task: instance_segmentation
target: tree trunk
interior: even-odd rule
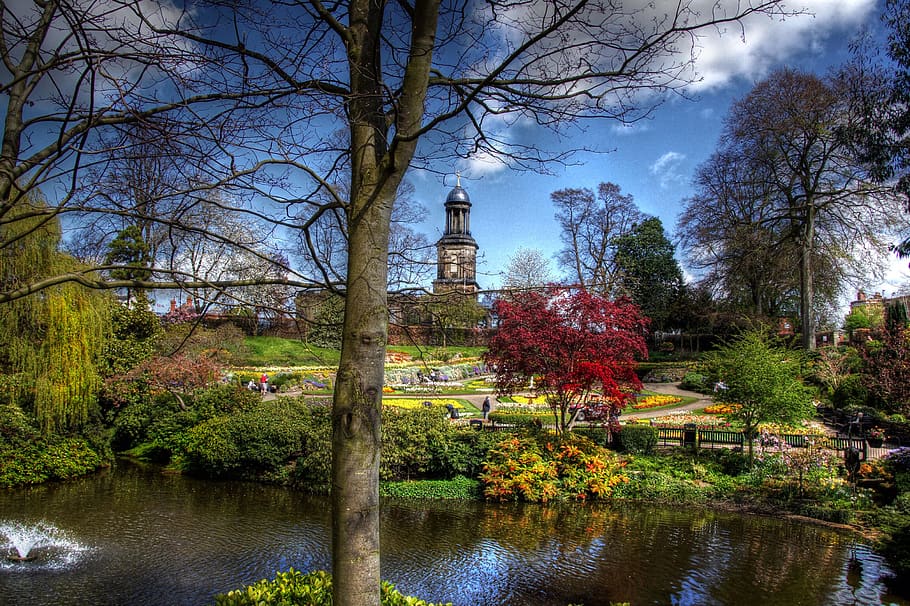
[[[814,245],[814,223],[815,213],[811,201],[807,201],[807,207],[805,223],[802,227],[802,236],[799,248],[800,252],[800,310],[802,330],[802,344],[805,350],[816,350],[814,306],[814,280],[812,262],[812,256]]]
[[[392,201],[369,200],[351,204],[355,208],[362,208],[361,212],[354,212],[349,235],[349,260],[342,349],[333,402],[332,523],[334,603],[339,606],[379,605],[380,561],[379,528],[379,495],[380,419],[388,320],[386,283],[388,236]]]

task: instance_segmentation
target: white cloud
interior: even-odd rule
[[[687,156],[678,152],[670,151],[659,157],[649,168],[649,172],[653,175],[657,177],[661,188],[666,188],[672,185],[685,182],[685,177],[680,171],[680,166]]]
[[[823,47],[823,42],[832,35],[848,35],[868,20],[876,5],[875,0],[805,0],[800,4],[787,7],[794,10],[804,9],[806,14],[791,16],[784,19],[755,15],[744,20],[742,28],[734,24],[723,30],[706,30],[698,42],[696,69],[700,78],[691,88],[695,90],[709,90],[719,88],[738,78],[752,81],[761,79],[776,65],[784,63],[795,54],[803,52],[816,52]]]

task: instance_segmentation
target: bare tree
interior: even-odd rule
[[[522,120],[558,131],[594,119],[636,120],[648,114],[661,93],[688,84],[699,31],[734,23],[754,13],[781,14],[777,0],[743,1],[727,6],[684,0],[667,10],[654,4],[628,7],[608,0],[578,0],[566,3],[495,0],[468,6],[460,2],[355,0],[346,3],[214,2],[201,11],[171,11],[165,5],[126,1],[117,5],[70,5],[60,0],[45,0],[14,14],[3,5],[4,65],[7,125],[0,154],[0,201],[15,205],[19,191],[59,184],[52,211],[92,212],[65,207],[92,145],[103,140],[92,132],[166,113],[180,135],[201,151],[198,166],[200,189],[217,188],[230,194],[222,211],[268,220],[273,231],[306,229],[333,213],[346,232],[345,319],[333,406],[332,527],[335,605],[379,603],[378,465],[383,371],[388,324],[387,294],[389,246],[394,200],[409,167],[436,169],[438,160],[472,156],[499,158],[517,168],[539,168],[565,157],[565,150],[546,150],[508,138],[508,125]],[[85,273],[58,277],[100,287],[123,285]],[[287,283],[302,286],[333,281],[326,273],[311,278],[297,272]],[[25,295],[53,282],[46,280],[14,292],[0,293],[0,301]],[[61,76],[61,85],[40,89],[39,84],[53,72]],[[332,185],[345,170],[351,180],[343,193]],[[258,281],[233,280],[218,287],[252,285]],[[25,131],[36,126],[44,130],[31,140]],[[164,284],[193,288],[193,282]],[[301,225],[299,209],[309,209]],[[23,142],[42,142],[34,150]]]
[[[528,290],[544,286],[554,281],[549,261],[539,249],[519,247],[510,258],[503,277],[502,288],[506,290]]]
[[[556,218],[561,230],[561,236],[564,246],[558,255],[559,264],[569,273],[569,279],[592,291],[607,296],[615,295],[619,277],[619,268],[616,262],[616,241],[626,235],[645,218],[634,202],[632,195],[622,194],[619,186],[612,183],[601,183],[598,188],[597,197],[590,189],[563,189],[550,195],[556,209]]]
[[[776,72],[760,83],[745,97],[734,104],[727,119],[721,145],[727,154],[738,154],[747,164],[747,187],[763,196],[758,201],[763,210],[762,226],[794,247],[799,275],[799,310],[803,344],[808,350],[815,347],[815,303],[817,268],[813,263],[824,246],[839,253],[831,253],[834,258],[863,255],[886,246],[881,239],[892,225],[896,210],[895,199],[882,188],[873,187],[867,167],[842,135],[838,128],[852,120],[851,106],[844,78],[831,78],[827,80],[786,69]]]

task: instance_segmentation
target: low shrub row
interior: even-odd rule
[[[272,581],[264,579],[247,587],[216,596],[214,606],[293,606],[297,605],[318,606],[331,606],[333,602],[331,575],[324,571],[317,571],[306,574],[291,568],[288,572],[278,573]],[[380,606],[433,606],[435,605],[417,598],[405,596],[396,590],[393,585],[382,581],[380,589]]]

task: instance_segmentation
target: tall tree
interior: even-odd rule
[[[554,413],[558,432],[572,429],[582,404],[590,403],[585,416],[610,422],[642,386],[634,371],[637,360],[648,357],[644,336],[648,322],[640,314],[638,308],[626,299],[614,302],[582,290],[552,289],[544,293],[534,291],[515,294],[513,301],[499,300],[493,309],[499,318],[498,328],[489,341],[485,360],[495,369],[497,390],[506,395],[524,387],[534,378],[535,391],[545,397]]]
[[[21,298],[0,307],[0,373],[10,375],[6,390],[9,401],[34,414],[41,428],[47,432],[78,430],[96,413],[97,393],[101,385],[99,366],[108,328],[108,300],[99,293],[74,283],[63,283],[46,289],[40,297]],[[20,203],[7,216],[30,217],[0,226],[0,239],[13,245],[0,249],[0,283],[11,290],[48,276],[81,269],[76,261],[58,250],[60,239],[59,221],[41,218],[43,203]]]
[[[816,281],[821,269],[815,263],[820,257],[832,260],[828,268],[860,256],[868,263],[870,250],[882,250],[886,245],[884,240],[892,226],[894,200],[880,189],[872,186],[868,166],[838,130],[853,118],[853,108],[845,92],[850,83],[846,76],[824,79],[785,68],[756,85],[748,95],[734,103],[726,120],[718,157],[739,157],[741,163],[731,174],[736,190],[732,200],[744,200],[754,209],[747,214],[765,234],[775,234],[774,246],[791,246],[798,275],[799,313],[803,346],[810,350],[815,347]],[[713,167],[725,168],[723,163]]]
[[[596,197],[590,189],[564,189],[551,194],[551,199],[556,209],[556,218],[559,225],[564,246],[558,257],[560,266],[567,272],[568,280],[592,291],[607,296],[616,294],[618,271],[616,260],[616,241],[644,219],[631,195],[622,194],[619,185],[607,182],[599,185]]]
[[[682,271],[675,257],[675,248],[668,238],[659,218],[651,217],[636,225],[625,235],[616,240],[616,264],[620,273],[621,292],[628,295],[639,307],[644,315],[651,320],[652,329],[663,330],[667,328],[673,306],[680,296],[683,285]]]
[[[504,141],[495,126],[519,120],[559,130],[591,118],[634,120],[649,112],[649,94],[685,86],[693,56],[690,52],[702,28],[732,23],[755,13],[782,13],[777,0],[757,0],[703,13],[686,0],[667,11],[660,7],[622,7],[606,0],[579,0],[565,4],[499,0],[470,7],[433,0],[398,3],[368,0],[329,4],[268,2],[214,3],[199,12],[130,0],[112,7],[48,1],[0,5],[5,49],[6,126],[0,151],[0,199],[19,204],[18,193],[53,181],[61,193],[49,212],[108,212],[108,208],[66,207],[84,162],[104,145],[97,131],[166,114],[182,138],[198,143],[198,186],[202,191],[216,186],[247,194],[225,197],[222,212],[265,219],[278,229],[307,229],[327,213],[336,213],[346,230],[345,311],[341,358],[333,403],[333,564],[335,605],[378,604],[379,571],[378,494],[379,425],[387,326],[388,251],[393,203],[408,167],[433,168],[437,160],[474,154],[494,155],[526,169],[565,157],[563,151]],[[307,288],[318,281],[294,270],[287,278],[163,281],[155,285],[186,288],[240,286],[276,282]],[[67,274],[0,294],[1,303],[61,280],[77,280],[100,287],[125,286],[85,272]],[[332,187],[342,173],[350,176],[344,194]],[[305,203],[312,210],[305,221],[291,220]],[[49,37],[50,30],[73,33]]]

